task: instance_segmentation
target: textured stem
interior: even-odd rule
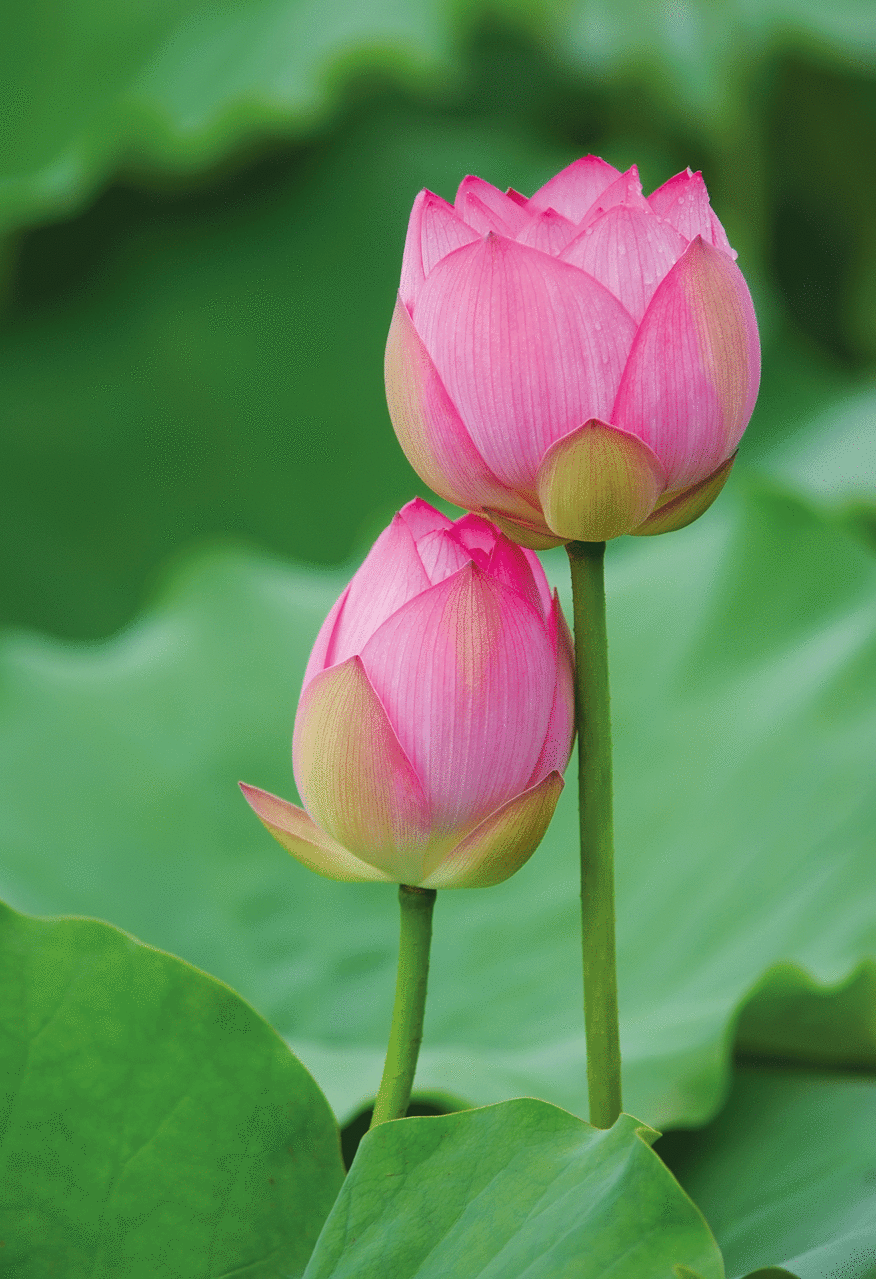
[[[579,803],[584,1001],[590,1122],[601,1129],[611,1127],[621,1111],[621,1075],[615,947],[611,730],[604,583],[604,543],[574,542],[567,544],[572,579],[576,667],[576,708],[578,729]]]
[[[407,1111],[421,1042],[427,986],[433,909],[437,891],[401,884],[399,890],[401,915],[398,971],[390,1034],[383,1075],[370,1126],[404,1117]]]

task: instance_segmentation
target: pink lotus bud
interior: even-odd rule
[[[405,506],[379,538],[320,629],[306,672],[293,737],[293,770],[306,810],[244,784],[244,795],[269,831],[304,865],[335,880],[379,880],[433,888],[487,886],[503,881],[526,861],[540,842],[556,805],[573,738],[573,656],[568,629],[536,556],[510,541],[481,516],[467,515],[453,523],[419,498]]]
[[[416,471],[442,498],[488,515],[519,543],[539,549],[571,540],[600,541],[626,533],[659,533],[683,527],[709,507],[726,479],[757,396],[760,363],[757,325],[749,292],[699,173],[681,172],[645,199],[635,167],[623,174],[591,155],[562,170],[529,199],[470,176],[463,180],[453,206],[426,190],[414,202],[403,259],[400,291],[388,339],[385,372],[390,415],[403,449]]]

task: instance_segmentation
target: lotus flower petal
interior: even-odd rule
[[[734,452],[751,414],[758,390],[760,359],[756,322],[749,292],[741,273],[729,256],[696,238],[656,291],[640,325],[610,421],[647,443],[666,468],[668,489],[684,489],[708,477]]]
[[[478,238],[477,234],[458,217],[451,205],[430,191],[424,189],[416,197],[409,221],[402,263],[400,294],[405,304],[411,307],[423,281],[437,261],[451,251]]]
[[[614,182],[599,195],[579,223],[580,228],[584,228],[607,210],[617,206],[632,207],[647,210],[648,206],[644,197],[637,167],[634,165],[627,171],[616,178]]]
[[[641,320],[656,288],[685,250],[688,243],[673,227],[657,218],[649,210],[617,204],[588,225],[561,253],[561,259],[587,272],[608,288],[637,322]]]
[[[430,586],[430,579],[420,557],[412,532],[402,515],[398,514],[380,535],[348,587],[344,606],[338,616],[325,656],[325,666],[337,665],[360,652],[370,636],[379,626],[411,597]]]
[[[500,482],[533,501],[536,471],[546,448],[591,417],[608,417],[635,332],[635,323],[611,292],[591,277],[569,265],[501,236],[491,236],[454,252],[436,266],[424,284],[412,319],[480,456]],[[481,504],[517,516],[502,502],[483,500]]]
[[[454,522],[433,507],[427,502],[418,496],[409,502],[397,513],[404,522],[418,545],[421,538],[437,531],[452,531],[455,527]]]
[[[361,657],[370,679],[426,792],[435,827],[449,832],[481,818],[527,785],[544,740],[556,682],[556,657],[540,613],[514,592],[472,563],[409,602],[379,629],[364,648]]]
[[[475,509],[490,507],[529,519],[538,517],[537,508],[499,482],[477,450],[412,322],[408,310],[399,298],[396,306],[387,342],[385,368],[386,388],[390,416],[401,446],[413,468],[436,493],[459,506]]]
[[[293,741],[293,765],[298,789],[313,820],[337,842],[366,862],[379,867],[398,882],[416,882],[432,826],[430,810],[422,786],[358,655],[315,676],[303,692],[299,705]]]
[[[570,756],[575,734],[574,695],[574,679],[575,669],[574,642],[560,607],[558,596],[554,591],[548,620],[552,639],[557,653],[557,683],[554,700],[543,747],[530,780],[530,785],[538,784],[547,774],[556,770],[563,771]]]
[[[329,657],[335,632],[341,615],[343,611],[349,590],[348,586],[331,609],[319,632],[310,655],[303,680],[303,688],[307,685],[314,676],[331,664]]]
[[[658,534],[682,529],[700,517],[709,507],[721,491],[729,475],[736,457],[735,453],[711,475],[699,483],[678,493],[664,495],[651,515],[638,527],[631,530],[633,535],[642,536]]]
[[[516,238],[518,243],[524,244],[554,256],[558,256],[567,243],[577,235],[578,229],[576,225],[552,209],[548,209],[530,219]]]
[[[467,224],[481,235],[491,232],[514,236],[523,228],[530,216],[527,210],[491,184],[477,177],[470,175],[463,179],[458,189],[454,207],[457,213]]]
[[[670,179],[648,197],[648,203],[653,212],[667,221],[689,241],[700,235],[705,242],[723,250],[735,259],[737,255],[730,245],[723,227],[711,208],[708,194],[701,172],[694,173],[687,169]]]
[[[240,782],[240,788],[251,807],[265,827],[283,847],[304,866],[327,878],[342,882],[370,881],[393,882],[391,876],[359,859],[327,836],[301,808],[258,788]]]
[[[547,523],[554,532],[568,540],[603,541],[626,533],[646,520],[665,486],[663,468],[648,446],[632,435],[597,420],[592,420],[553,445],[546,453],[538,477],[539,494]]]
[[[431,860],[427,860],[422,886],[430,888],[459,888],[492,886],[502,882],[524,865],[542,840],[563,787],[563,780],[558,772],[553,772],[540,783],[512,799],[486,818],[451,852],[438,861],[430,871]]]
[[[544,521],[540,520],[538,524],[528,523],[504,515],[497,511],[486,507],[486,513],[505,535],[523,548],[535,551],[551,549],[563,545],[566,540],[551,533]]]
[[[618,170],[596,156],[589,155],[573,162],[543,185],[529,200],[529,209],[544,210],[551,208],[573,222],[579,223],[600,195],[621,175]]]

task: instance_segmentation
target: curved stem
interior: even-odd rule
[[[601,1128],[611,1127],[621,1111],[621,1075],[615,947],[611,731],[604,585],[604,543],[571,542],[567,546],[572,578],[576,670],[576,708],[578,728],[579,799],[584,1000],[590,1123]]]
[[[383,1075],[370,1126],[404,1117],[407,1111],[421,1042],[427,985],[433,909],[437,890],[402,885],[398,887],[401,915],[398,971],[390,1034]]]

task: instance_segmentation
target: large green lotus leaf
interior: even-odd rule
[[[428,86],[458,69],[448,54],[472,24],[487,17],[531,29],[548,53],[588,77],[633,76],[684,109],[697,108],[695,124],[727,133],[751,95],[750,79],[766,53],[789,37],[861,60],[872,58],[876,45],[868,0],[844,0],[827,7],[810,0],[756,6],[744,0],[718,5],[702,0],[681,7],[624,0],[611,6],[576,0],[509,0],[456,5],[443,0],[403,4],[395,0],[235,0],[222,4],[194,0],[114,7],[100,0],[85,0],[68,10],[57,0],[16,7],[7,14],[0,68],[5,89],[6,148],[0,171],[0,218],[6,227],[57,214],[83,200],[99,181],[122,164],[171,171],[200,168],[256,137],[298,134],[322,121],[350,70],[376,65]]]
[[[780,1266],[801,1279],[871,1279],[876,1272],[876,1143],[876,1082],[870,1078],[752,1067],[739,1069],[726,1107],[712,1124],[698,1133],[674,1133],[657,1147],[708,1218],[724,1253],[728,1276],[735,1279],[758,1267]]]
[[[739,476],[705,518],[681,533],[618,544],[608,561],[616,778],[619,967],[626,1106],[656,1126],[703,1123],[721,1102],[735,1022],[745,1004],[746,1048],[757,1053],[792,1050],[798,1057],[876,1064],[876,1029],[868,1004],[868,957],[876,955],[876,880],[871,849],[876,810],[871,763],[876,721],[876,561],[863,545],[792,498]],[[390,1014],[397,936],[397,894],[387,885],[336,885],[302,869],[268,838],[235,790],[238,778],[293,797],[288,744],[307,651],[342,579],[226,553],[182,570],[155,613],[110,643],[79,647],[27,636],[8,638],[2,665],[5,705],[0,742],[0,888],[24,910],[98,914],[216,974],[242,992],[285,1035],[344,1117],[376,1093]],[[483,1103],[534,1093],[580,1114],[585,1108],[578,929],[574,783],[569,781],[545,843],[522,871],[497,889],[439,893],[419,1092]],[[564,581],[567,567],[555,556],[551,568]]]
[[[305,1274],[307,1279],[441,1279],[497,1279],[523,1274],[532,1279],[664,1279],[682,1274],[710,1279],[725,1277],[720,1254],[700,1214],[649,1146],[656,1134],[624,1114],[611,1130],[599,1130],[542,1101],[527,1098],[441,1117],[415,1118],[381,1125],[365,1137]]]
[[[245,1274],[256,1279],[288,1279],[301,1274],[343,1178],[337,1128],[328,1105],[311,1078],[270,1027],[231,990],[179,960],[142,944],[109,925],[88,919],[32,919],[0,905],[0,1076],[4,1077],[0,1154],[0,1226],[4,1272],[19,1279],[40,1279],[49,1274],[73,1279],[151,1279],[160,1274],[182,1279]]]

